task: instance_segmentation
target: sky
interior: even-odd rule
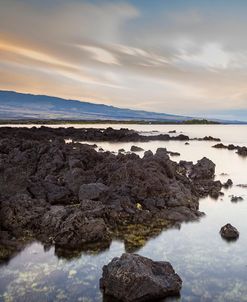
[[[43,94],[128,108],[184,115],[230,119],[247,120],[247,0],[131,0],[127,1],[85,0],[0,0],[0,89],[39,94]]]

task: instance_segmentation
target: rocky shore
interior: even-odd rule
[[[106,128],[76,128],[72,127],[64,128],[63,127],[57,128],[53,128],[42,126],[40,127],[34,127],[30,128],[20,127],[15,128],[11,127],[1,127],[0,132],[0,138],[8,138],[10,134],[15,137],[20,137],[24,138],[37,140],[50,139],[54,140],[55,138],[70,139],[74,141],[100,141],[123,142],[145,142],[157,140],[162,141],[176,140],[179,141],[188,141],[190,140],[189,136],[180,133],[180,134],[172,136],[168,134],[153,134],[157,132],[151,131],[149,135],[144,135],[136,131],[125,128],[122,128],[118,130],[110,127],[105,129]],[[207,141],[220,141],[220,138],[215,138],[211,136],[206,136],[202,138],[192,138],[192,140]]]
[[[154,155],[151,151],[146,151],[143,158],[135,154],[121,154],[115,155],[109,152],[97,152],[92,145],[73,143],[65,143],[65,139],[82,140],[139,141],[146,139],[137,133],[126,129],[116,130],[109,128],[103,131],[98,129],[81,129],[63,128],[55,129],[43,127],[30,129],[20,128],[1,128],[0,137],[0,261],[6,261],[22,248],[26,242],[33,240],[39,240],[47,246],[55,245],[57,255],[66,257],[83,250],[91,250],[98,251],[108,247],[113,238],[120,238],[124,240],[127,248],[131,252],[144,244],[147,239],[158,234],[163,228],[178,225],[182,222],[198,219],[202,214],[199,210],[199,198],[209,195],[216,198],[220,195],[221,188],[224,184],[214,180],[215,166],[213,162],[206,158],[201,159],[196,165],[191,162],[181,161],[177,163],[171,160],[166,149],[160,147]],[[158,135],[150,138],[161,139],[167,137]],[[188,139],[180,135],[172,139]]]
[[[232,145],[234,144],[225,145],[221,143],[219,143],[217,144],[211,147],[214,147],[212,148],[223,149],[232,150],[236,150],[236,153],[240,155],[241,156],[247,157],[247,147],[243,146],[242,147],[240,146]]]

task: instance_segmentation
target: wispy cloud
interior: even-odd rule
[[[216,0],[211,6],[190,0],[182,5],[180,1],[167,1],[157,0],[150,6],[146,7],[146,2],[98,0],[92,1],[76,0],[68,1],[62,0],[58,1],[2,0],[0,4],[0,88],[27,92],[40,93],[110,104],[117,106],[137,108],[182,114],[200,114],[206,110],[220,110],[224,107],[228,110],[247,108],[246,96],[247,56],[246,26],[247,22],[243,12],[247,7],[242,1],[237,1],[229,7]]]

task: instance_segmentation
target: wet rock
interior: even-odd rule
[[[228,147],[223,144],[223,143],[219,143],[217,144],[212,146],[213,148],[222,149],[226,148]]]
[[[142,141],[136,132],[126,130],[116,131],[110,128],[105,130],[77,129],[52,129],[45,127],[30,129],[0,129],[0,228],[19,240],[29,237],[35,240],[39,240],[48,245],[54,244],[62,255],[61,248],[69,246],[71,250],[91,245],[108,246],[110,241],[121,225],[138,224],[142,227],[146,224],[151,225],[156,236],[162,229],[160,220],[165,221],[165,226],[173,224],[196,219],[200,217],[199,206],[199,197],[219,194],[222,184],[218,181],[214,181],[214,165],[209,159],[203,159],[195,165],[191,162],[182,161],[178,163],[170,159],[168,152],[165,148],[158,148],[155,154],[150,151],[145,152],[142,159],[136,153],[114,155],[109,152],[98,152],[89,145],[71,142],[66,144],[63,139],[71,138],[78,142],[82,137],[92,139],[124,141],[131,139],[135,141]],[[133,240],[127,240],[129,248],[133,250],[133,246],[140,246],[143,240],[139,240],[137,245]],[[150,238],[148,229],[145,238]],[[165,140],[170,137],[161,137]],[[102,241],[108,243],[102,245]]]
[[[243,201],[243,198],[240,196],[232,196],[231,198],[231,202],[236,202],[234,203],[241,201]]]
[[[23,127],[16,128],[2,127],[1,129],[0,138],[7,138],[11,132],[15,137],[21,137],[25,139],[32,139],[38,141],[47,139],[48,140],[52,140],[56,144],[59,140],[64,143],[64,139],[68,140],[72,140],[72,142],[79,141],[98,141],[137,142],[143,142],[155,140],[160,140],[164,141],[173,140],[189,140],[189,137],[184,135],[173,136],[171,137],[167,134],[160,134],[147,136],[139,134],[138,132],[124,128],[118,129],[114,129],[110,127],[105,129],[95,128],[81,128],[81,129],[72,127],[64,128],[61,127],[57,128],[51,128],[42,126],[38,128],[35,127],[31,128],[21,128]],[[8,147],[6,144],[0,147],[4,152],[8,152]],[[58,140],[55,142],[56,138]]]
[[[110,238],[107,228],[106,224],[102,218],[92,219],[87,219],[83,217],[82,213],[78,212],[74,212],[69,215],[64,221],[62,221],[53,239],[56,246],[62,246],[66,248],[77,248],[83,245],[83,244],[101,242],[109,242]]]
[[[179,134],[178,136],[174,136],[169,139],[174,140],[179,140],[184,141],[189,140],[189,137],[188,136],[183,134]]]
[[[233,184],[232,180],[230,179],[228,179],[223,185],[224,188],[228,188],[232,186]]]
[[[157,261],[153,261],[150,259],[134,254],[129,254],[125,253],[119,258],[115,258],[107,265],[103,267],[103,274],[100,282],[100,286],[106,296],[111,296],[121,301],[132,302],[136,301],[140,302],[145,301],[152,301],[171,296],[178,295],[182,286],[182,280],[175,272],[173,268],[169,262]]]
[[[84,184],[80,186],[79,195],[79,199],[80,201],[86,199],[98,199],[102,193],[106,192],[108,189],[108,187],[102,183],[91,183],[89,184]]]
[[[221,141],[220,138],[215,138],[211,136],[205,136],[205,138],[204,136],[202,140],[209,141]]]
[[[244,157],[246,157],[247,155],[247,147],[239,147],[238,146],[237,151],[236,153]]]
[[[241,156],[245,156],[243,157],[247,156],[247,147],[243,146],[236,146],[232,144],[228,145],[228,146],[221,143],[219,144],[217,144],[211,147],[222,149],[235,150],[237,151],[235,152]]]
[[[221,228],[220,233],[223,238],[229,240],[233,240],[238,238],[239,237],[239,233],[237,229],[235,227],[228,223],[229,224],[227,224]]]
[[[140,147],[134,145],[130,147],[132,148],[130,149],[133,153],[134,152],[144,151],[144,149]]]

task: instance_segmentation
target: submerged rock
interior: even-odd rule
[[[239,184],[236,186],[243,188],[247,188],[247,184]]]
[[[228,240],[233,240],[238,238],[239,236],[239,232],[235,227],[228,223],[229,224],[227,224],[221,228],[220,233],[222,237]]]
[[[152,301],[164,298],[170,296],[179,295],[182,285],[182,280],[175,272],[172,266],[169,262],[159,261],[153,261],[145,257],[140,256],[136,254],[131,254],[125,253],[119,258],[115,258],[107,265],[103,266],[103,274],[100,282],[100,286],[104,294],[115,298],[124,302],[137,302]]]

